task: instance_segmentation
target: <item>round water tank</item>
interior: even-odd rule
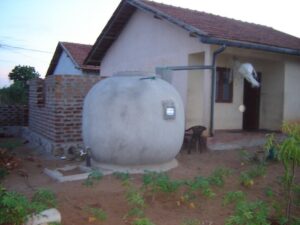
[[[85,146],[89,147],[92,160],[98,164],[122,166],[152,165],[163,164],[173,160],[180,150],[182,144],[184,133],[184,111],[181,98],[173,86],[166,82],[156,77],[134,76],[114,76],[101,81],[94,86],[89,92],[84,100],[83,115],[83,138]]]

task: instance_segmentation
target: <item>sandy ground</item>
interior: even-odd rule
[[[209,176],[215,168],[222,166],[232,170],[232,174],[226,178],[224,187],[213,187],[213,191],[217,194],[214,198],[208,198],[200,195],[194,200],[195,208],[191,208],[188,204],[182,204],[178,207],[177,202],[182,194],[181,191],[171,195],[162,194],[158,194],[154,199],[146,196],[146,216],[157,225],[181,225],[185,219],[198,219],[204,225],[223,225],[226,218],[233,214],[233,205],[225,206],[222,205],[224,195],[229,191],[233,191],[240,190],[246,192],[248,200],[265,200],[271,203],[274,199],[265,196],[265,188],[271,188],[275,194],[282,196],[282,189],[278,178],[283,175],[283,167],[278,163],[269,163],[267,167],[267,175],[254,180],[254,184],[251,188],[247,188],[241,185],[239,179],[240,172],[245,171],[252,166],[250,163],[242,163],[240,155],[240,150],[228,150],[226,151],[208,151],[201,153],[197,152],[193,152],[189,156],[184,150],[176,157],[180,165],[167,173],[174,179],[191,179],[196,176]],[[122,186],[121,181],[110,175],[105,177],[100,181],[90,187],[84,186],[82,181],[76,181],[61,183],[55,181],[42,172],[45,167],[52,169],[64,166],[72,163],[68,161],[63,161],[37,151],[25,145],[14,150],[17,157],[21,158],[22,162],[20,168],[16,169],[4,180],[2,185],[8,189],[20,192],[30,197],[37,188],[43,187],[48,188],[54,191],[58,199],[58,208],[62,215],[62,224],[67,225],[96,224],[116,225],[131,224],[124,217],[130,208],[125,198],[125,188]],[[87,206],[96,207],[100,207],[107,212],[107,220],[102,222],[98,221],[88,222],[90,215],[84,210]],[[131,182],[138,186],[142,185],[142,175],[131,175]],[[294,212],[300,215],[300,209],[295,207]],[[29,176],[27,178],[20,175],[25,173]],[[246,149],[251,152],[257,149]],[[298,169],[297,173],[300,174]]]

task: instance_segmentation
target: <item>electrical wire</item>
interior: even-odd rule
[[[3,47],[11,48],[16,49],[29,51],[42,53],[51,54],[52,54],[52,52],[41,50],[36,49],[26,48],[15,46],[8,45],[4,44],[0,44],[0,48]]]

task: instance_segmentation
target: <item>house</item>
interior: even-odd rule
[[[154,73],[160,68],[184,66],[189,70],[174,71],[163,73],[162,77],[167,80],[176,87],[182,97],[185,107],[187,128],[196,125],[204,125],[212,130],[254,130],[259,129],[276,130],[280,129],[282,121],[300,120],[300,39],[268,27],[187,9],[144,0],[122,0],[98,38],[85,60],[85,64],[97,66],[101,65],[100,76],[110,76],[119,71],[145,71]],[[236,64],[249,63],[253,65],[259,76],[260,88],[253,88],[237,71]],[[209,69],[203,70],[190,70],[191,66],[200,65],[212,65],[214,53],[223,45],[225,50],[216,57],[216,70]],[[213,71],[216,71],[216,84],[213,80]],[[245,107],[245,113],[237,109]]]
[[[36,78],[29,82],[29,116],[28,127],[24,127],[21,135],[32,143],[55,155],[61,155],[68,154],[69,150],[82,148],[82,139],[81,135],[83,102],[86,95],[93,85],[104,78],[99,76],[99,66],[89,65],[84,65],[84,60],[93,46],[88,45],[64,42],[59,42],[56,49],[48,69],[45,79]]]
[[[92,47],[91,45],[82,44],[65,42],[59,42],[57,46],[46,74],[46,76],[59,74],[60,75],[64,74],[65,75],[99,75],[99,66],[87,65],[84,64],[84,60],[88,54]]]

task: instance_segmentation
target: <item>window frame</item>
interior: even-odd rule
[[[225,80],[224,76],[226,75],[230,76],[231,70],[230,68],[222,67],[217,67],[216,70],[216,89],[215,102],[218,103],[232,103],[233,101],[233,78],[231,82],[232,83],[227,84],[229,85],[229,98],[227,99],[225,98],[224,93],[224,80]],[[218,82],[220,81],[220,76],[222,76],[222,83]],[[228,77],[227,79],[229,79]]]

